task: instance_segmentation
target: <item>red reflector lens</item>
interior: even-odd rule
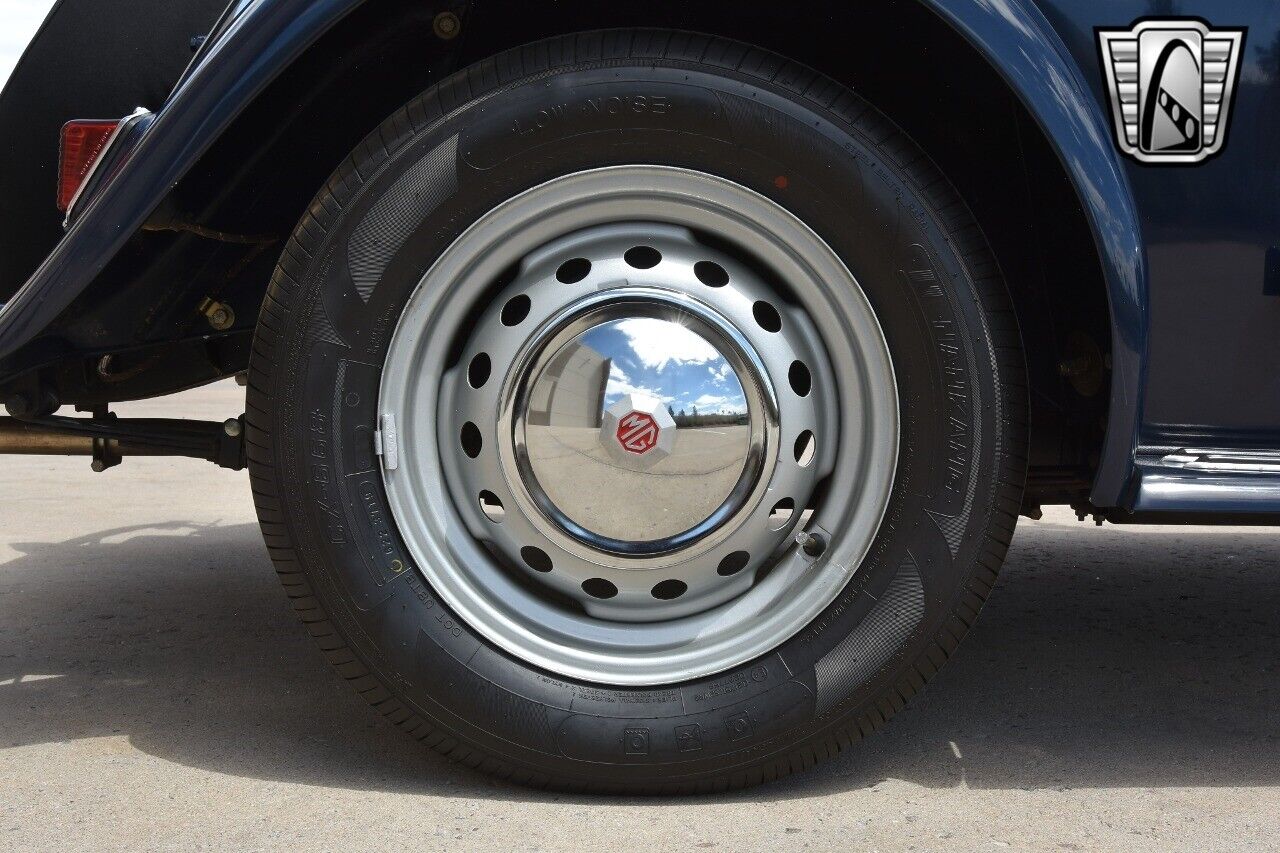
[[[119,120],[72,120],[62,126],[59,157],[59,177],[57,195],[57,209],[65,213],[93,164],[102,152],[110,136],[119,124]]]

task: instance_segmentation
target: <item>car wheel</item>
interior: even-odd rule
[[[870,732],[898,710],[954,650],[987,596],[1015,525],[1025,467],[1025,383],[1015,321],[996,265],[965,205],[911,141],[874,108],[834,81],[765,51],[715,37],[663,31],[613,31],[561,37],[498,55],[456,74],[409,103],[360,144],[315,199],[285,249],[261,311],[250,372],[247,421],[253,491],[268,548],[296,608],[333,663],[382,714],[418,739],[469,764],[524,782],[590,790],[695,791],[750,785],[805,767]]]

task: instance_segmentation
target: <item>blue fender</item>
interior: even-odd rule
[[[1028,0],[921,0],[968,40],[1002,76],[1042,128],[1067,170],[1091,227],[1108,292],[1112,321],[1112,381],[1108,429],[1091,500],[1098,506],[1121,506],[1133,471],[1148,328],[1146,259],[1134,199],[1111,140],[1107,118],[1046,18]],[[184,76],[119,173],[90,201],[63,240],[0,313],[0,361],[31,340],[89,285],[172,188],[251,101],[304,50],[364,0],[241,0]]]
[[[1122,506],[1132,499],[1126,488],[1133,477],[1148,336],[1147,261],[1134,196],[1112,141],[1107,117],[1062,41],[1042,13],[1027,0],[923,0],[985,56],[1039,124],[1070,176],[1095,240],[1108,293],[1112,324],[1112,373],[1108,424],[1101,458],[1091,495],[1092,502],[1099,507]]]
[[[0,312],[0,362],[29,342],[64,311],[101,272],[168,193],[254,98],[309,46],[364,0],[240,0],[228,13],[181,79],[118,173],[93,198],[52,252]]]

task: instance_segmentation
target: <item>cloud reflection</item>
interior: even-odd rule
[[[605,408],[627,394],[641,394],[655,398],[667,405],[675,416],[746,415],[747,406],[742,386],[730,365],[712,344],[693,331],[675,322],[652,318],[626,318],[594,328],[583,335],[581,343],[610,363],[604,395]]]

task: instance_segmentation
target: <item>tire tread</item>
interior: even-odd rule
[[[284,249],[268,288],[254,338],[247,390],[248,461],[255,504],[269,552],[292,607],[337,671],[387,720],[430,748],[464,764],[519,784],[572,791],[677,794],[717,792],[747,787],[804,770],[846,748],[880,728],[916,694],[954,652],[991,591],[1015,528],[1026,470],[1026,378],[1018,324],[997,262],[965,203],[931,160],[887,117],[842,84],[794,61],[726,38],[688,33],[639,30],[567,35],[509,50],[455,73],[390,116],[347,157],[314,200]],[[358,187],[423,128],[483,93],[528,77],[594,61],[630,62],[636,60],[693,62],[713,66],[783,90],[860,136],[895,164],[913,190],[924,197],[979,295],[1007,423],[1001,446],[993,508],[960,603],[901,679],[868,710],[799,745],[788,755],[717,778],[629,787],[548,776],[506,763],[436,728],[395,699],[385,684],[351,650],[316,595],[283,521],[285,488],[271,456],[271,401],[284,324],[328,227],[335,222]]]

